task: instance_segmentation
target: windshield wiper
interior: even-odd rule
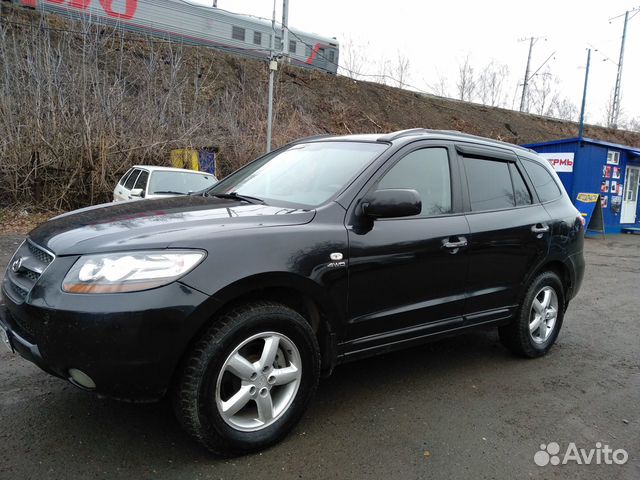
[[[182,195],[186,195],[186,193],[185,192],[181,192],[168,190],[166,191],[155,191],[151,193],[154,194],[173,194]]]
[[[237,192],[230,192],[228,193],[220,193],[207,196],[212,196],[218,198],[238,200],[243,201],[254,204],[258,203],[263,204],[265,203],[261,198],[245,195],[238,194]]]

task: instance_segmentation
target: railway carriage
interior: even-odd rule
[[[17,0],[21,5],[74,18],[89,19],[94,22],[115,25],[124,29],[146,33],[163,38],[198,45],[210,46],[229,52],[259,58],[269,58],[273,39],[276,52],[283,51],[292,64],[321,70],[334,74],[338,71],[339,44],[335,38],[327,38],[289,28],[288,45],[282,46],[281,27],[273,31],[271,22],[255,17],[237,14],[216,8],[191,4],[182,0]]]

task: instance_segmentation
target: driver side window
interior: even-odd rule
[[[409,153],[395,164],[382,178],[375,189],[415,189],[421,197],[422,205],[420,216],[431,216],[452,213],[451,181],[448,152],[446,148],[424,148]]]

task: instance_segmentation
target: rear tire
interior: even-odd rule
[[[559,333],[563,320],[565,302],[563,285],[558,275],[551,271],[547,271],[540,274],[531,282],[515,319],[509,324],[499,328],[499,335],[501,343],[514,353],[531,358],[543,356],[548,352],[555,342]]]
[[[220,316],[203,335],[185,361],[173,396],[174,408],[178,419],[187,432],[212,452],[223,456],[244,454],[264,449],[280,441],[300,420],[316,390],[320,372],[320,354],[315,334],[306,320],[294,310],[274,302],[253,302],[238,307]]]

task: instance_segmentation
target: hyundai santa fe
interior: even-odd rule
[[[500,342],[523,357],[540,357],[548,352],[559,334],[566,308],[581,286],[584,270],[583,248],[584,222],[549,164],[531,151],[512,145],[455,132],[416,129],[381,135],[323,136],[298,140],[251,162],[207,190],[187,196],[95,206],[58,216],[32,230],[11,260],[3,281],[0,332],[9,348],[51,374],[99,395],[146,402],[170,395],[182,426],[209,450],[226,456],[263,449],[283,438],[303,415],[322,375],[329,375],[338,364],[479,327],[498,327]]]

